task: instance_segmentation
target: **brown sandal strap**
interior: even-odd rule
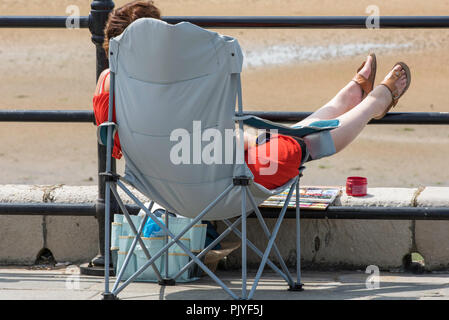
[[[363,61],[362,65],[357,69],[357,73],[361,71],[360,70],[365,66],[366,61]]]
[[[373,89],[374,87],[374,83],[376,74],[376,70],[377,66],[376,57],[374,53],[369,54],[372,58],[371,71],[370,75],[368,79],[360,75],[359,73],[365,65],[366,63],[366,59],[357,70],[357,74],[353,77],[352,81],[353,81],[359,85],[362,89],[363,93],[362,94],[362,98],[366,97]]]
[[[395,83],[399,78],[401,74],[398,72],[394,72],[392,76],[389,78],[381,82],[381,84],[387,87],[390,91],[392,95],[393,100],[397,100],[400,96],[397,88]]]
[[[357,73],[352,80],[353,81],[360,85],[365,94],[367,94],[371,92],[373,88],[373,85],[369,80]]]
[[[411,82],[411,76],[409,67],[404,63],[402,62],[397,62],[393,67],[393,68],[397,66],[397,65],[401,65],[407,76],[407,84],[402,93],[400,95],[399,93],[395,83],[397,80],[401,75],[399,72],[395,73],[389,78],[388,79],[381,82],[381,85],[385,86],[390,92],[392,96],[392,101],[390,105],[388,106],[383,114],[379,116],[374,118],[375,119],[379,119],[383,118],[388,111],[393,107],[395,107],[398,102],[399,98],[402,97],[409,87]]]

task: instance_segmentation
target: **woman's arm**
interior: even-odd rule
[[[105,69],[100,75],[98,81],[97,80],[97,85],[95,91],[95,95],[97,95],[101,93],[101,86],[103,82],[104,81],[104,87],[102,92],[109,92],[110,83],[109,82],[109,76],[104,80],[104,79],[107,74],[108,74],[109,70],[110,69]]]

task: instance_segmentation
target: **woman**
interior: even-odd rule
[[[397,104],[399,98],[403,95],[410,85],[410,71],[406,64],[400,62],[395,64],[379,86],[374,87],[377,62],[374,54],[370,54],[349,83],[342,89],[331,100],[308,117],[294,125],[304,126],[319,120],[339,119],[340,127],[330,131],[337,153],[343,149],[353,141],[372,118],[380,119],[393,107]],[[245,154],[248,166],[254,175],[254,181],[271,190],[282,185],[292,178],[298,175],[300,164],[314,159],[305,159],[305,145],[301,140],[282,135],[273,135],[266,143],[256,144],[257,137],[245,133]],[[152,1],[134,1],[113,11],[106,23],[104,48],[107,54],[109,39],[121,34],[130,23],[139,18],[147,17],[161,19],[160,11],[154,5]],[[105,70],[100,76],[96,88],[93,103],[96,121],[98,125],[107,120],[109,100],[109,70]],[[112,156],[118,159],[122,158],[119,137],[116,133]],[[262,169],[271,166],[275,161],[277,169],[275,173],[270,175],[261,174]],[[277,157],[271,157],[268,151],[271,143],[276,143],[277,151]],[[248,156],[256,160],[248,163]]]

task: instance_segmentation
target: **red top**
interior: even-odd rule
[[[299,170],[302,152],[299,143],[294,139],[288,136],[280,135],[272,135],[269,141],[263,144],[249,147],[245,154],[245,160],[254,177],[255,182],[262,185],[268,189],[273,189],[281,186],[299,174]],[[103,92],[104,88],[104,83],[109,74],[107,73],[100,88],[100,93],[93,98],[93,107],[97,126],[98,125],[108,120],[109,100],[109,92]],[[122,155],[118,134],[116,132],[112,154],[115,159],[120,159]],[[113,121],[116,122],[115,107],[113,113]],[[276,146],[278,151],[276,156],[276,152],[270,152],[276,150]]]
[[[93,100],[93,106],[95,118],[97,126],[106,121],[108,121],[109,101],[109,92],[104,92],[104,85],[105,81],[109,75],[109,71],[104,78],[100,88],[100,91],[98,95],[94,95]],[[114,146],[112,152],[112,157],[119,159],[122,157],[121,147],[119,138],[116,132],[114,140]],[[115,104],[114,102],[113,118],[113,122],[116,122],[115,108]]]

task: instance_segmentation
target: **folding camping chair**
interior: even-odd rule
[[[277,124],[243,113],[240,74],[242,70],[243,54],[236,39],[203,29],[187,22],[171,25],[157,19],[143,18],[135,21],[119,36],[110,40],[109,50],[110,74],[110,88],[109,121],[99,127],[98,135],[100,142],[107,145],[106,172],[102,173],[106,180],[105,211],[105,253],[110,251],[110,192],[114,196],[135,237],[111,292],[109,285],[109,254],[105,255],[105,284],[104,299],[115,299],[120,292],[151,265],[161,285],[173,284],[177,277],[194,262],[234,299],[240,298],[201,261],[201,258],[232,231],[241,239],[242,267],[242,299],[252,299],[265,266],[269,266],[287,282],[290,290],[302,290],[300,264],[299,176],[292,179],[283,186],[274,190],[269,190],[253,181],[253,176],[244,160],[244,139],[236,139],[235,132],[236,121],[242,138],[244,124],[266,130],[276,130],[280,133],[298,137],[308,136],[316,155],[335,152],[329,130],[338,126],[338,121],[319,121],[308,126],[293,128]],[[294,189],[296,189],[297,273],[296,281],[292,278],[275,242]],[[228,227],[219,237],[198,254],[192,253],[179,239],[200,220],[222,220]],[[192,260],[171,279],[163,278],[153,263],[176,243]],[[170,239],[157,254],[151,256],[142,241],[141,232],[148,218],[153,219]],[[269,232],[258,206],[271,195],[278,194],[289,188],[288,195],[273,230]],[[202,132],[210,134],[209,138],[218,132],[223,137],[231,137],[231,142],[225,139],[223,150],[231,154],[222,155],[223,162],[202,163],[201,151],[210,143],[194,135]],[[193,219],[185,229],[175,235],[150,211],[154,201],[167,210]],[[268,240],[267,248],[262,252],[247,239],[247,215],[254,211]],[[118,130],[126,166],[124,177],[111,172],[111,153],[115,130]],[[121,277],[138,242],[149,260],[122,284]],[[146,214],[140,225],[136,227],[117,191],[116,185],[122,189]],[[262,258],[251,291],[247,293],[247,246]],[[134,187],[152,201],[148,209],[127,187],[124,182]],[[187,134],[191,143],[186,149],[179,148],[183,134]],[[272,250],[277,258],[280,268],[268,258]],[[111,122],[114,99],[116,108],[116,123]],[[234,109],[238,100],[238,112]],[[221,153],[215,150],[214,157]],[[234,223],[228,219],[236,217]],[[236,228],[241,222],[241,229]]]

